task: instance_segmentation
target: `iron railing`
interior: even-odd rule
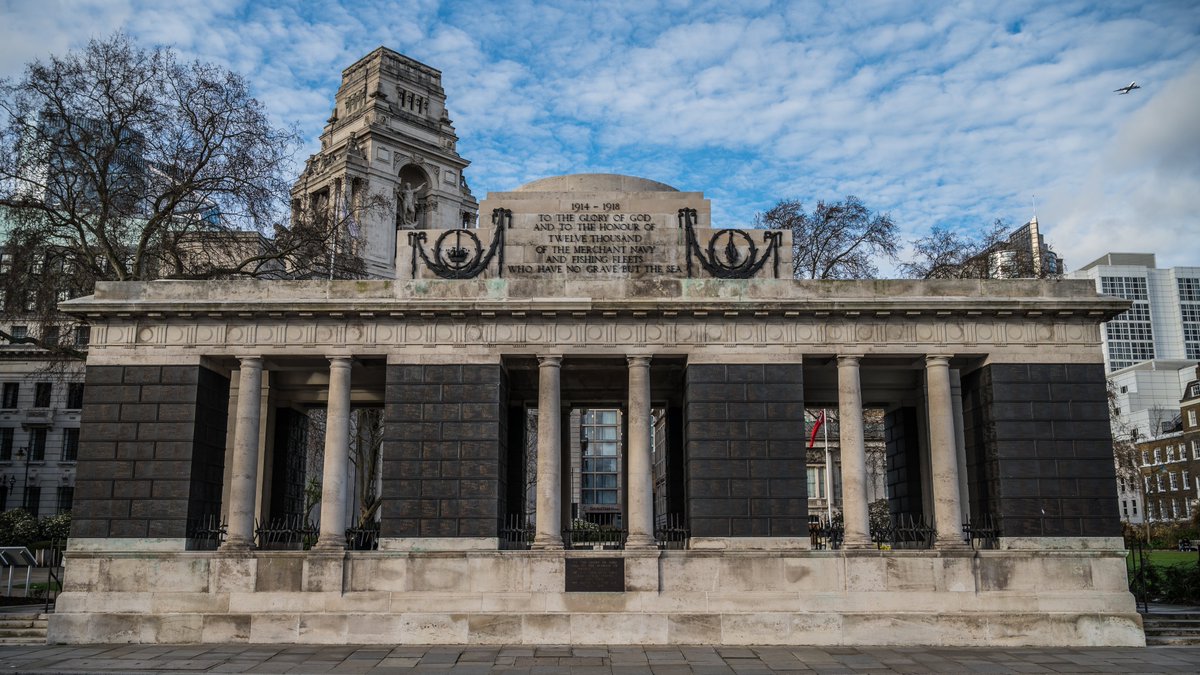
[[[499,549],[504,550],[525,550],[529,549],[534,539],[535,529],[532,517],[525,514],[508,514],[502,523],[499,532]]]
[[[665,514],[656,527],[654,535],[659,549],[685,549],[691,532],[686,526],[686,522],[681,514]]]
[[[53,539],[47,557],[43,559],[43,563],[47,568],[48,574],[44,608],[44,612],[48,613],[51,606],[56,603],[57,595],[63,590],[63,575],[60,575],[59,570],[63,564],[65,542]]]
[[[562,530],[562,541],[565,549],[586,549],[619,550],[624,548],[628,534],[626,529],[607,526],[567,528]]]
[[[814,550],[824,550],[841,549],[844,537],[844,527],[840,517],[836,517],[831,520],[818,517],[810,517],[809,527],[810,541],[810,548]]]
[[[225,540],[227,532],[227,522],[223,520],[219,514],[209,514],[189,521],[186,528],[187,546],[188,550],[216,550]]]
[[[963,526],[964,538],[968,540],[972,548],[976,550],[993,550],[999,548],[1000,529],[991,514],[983,514],[976,518],[968,517]]]
[[[316,543],[319,532],[318,528],[301,515],[292,515],[269,520],[265,523],[256,522],[255,533],[255,542],[260,550],[306,550]]]
[[[881,549],[886,545],[893,549],[932,549],[936,536],[936,529],[926,521],[924,515],[904,514],[895,514],[890,516],[887,524],[873,524],[870,529],[871,540]]]
[[[380,527],[380,522],[374,521],[362,527],[354,527],[346,529],[347,550],[362,551],[377,550]]]

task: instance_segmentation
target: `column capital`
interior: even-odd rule
[[[646,355],[626,355],[627,363],[629,367],[638,366],[649,366],[653,357]]]
[[[844,364],[849,365],[858,365],[863,358],[863,354],[838,354],[836,358],[839,366]]]
[[[537,356],[539,367],[560,367],[563,356],[561,354],[557,355],[539,355]]]
[[[237,357],[240,367],[262,367],[263,357],[258,355],[249,355],[247,356],[239,356]]]
[[[944,366],[948,367],[951,356],[947,355],[926,355],[925,359],[927,367],[936,366]]]

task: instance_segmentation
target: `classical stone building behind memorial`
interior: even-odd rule
[[[439,71],[381,46],[343,71],[333,111],[320,137],[321,151],[310,157],[292,190],[292,208],[297,217],[343,219],[351,253],[363,259],[368,276],[387,278],[395,277],[394,258],[397,231],[424,228],[441,229],[475,225],[478,207],[463,173],[469,162],[457,153],[457,137],[447,109]]]

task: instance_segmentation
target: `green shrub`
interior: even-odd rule
[[[72,515],[70,511],[46,517],[40,523],[41,527],[42,537],[52,543],[56,543],[60,546],[64,546],[69,535],[72,519]]]
[[[18,508],[0,513],[0,546],[24,546],[31,549],[48,548],[53,544],[64,546],[70,530],[71,520],[70,512],[46,517],[40,521],[23,509]]]

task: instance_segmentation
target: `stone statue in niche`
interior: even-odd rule
[[[402,222],[406,225],[415,225],[417,221],[417,191],[426,187],[427,183],[423,183],[419,186],[413,187],[407,182],[403,182],[397,191],[397,195],[399,203],[399,210],[402,215]]]
[[[351,132],[347,144],[347,151],[348,155],[365,156],[361,148],[356,132]]]

